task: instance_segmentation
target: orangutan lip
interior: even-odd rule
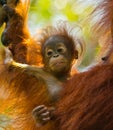
[[[64,62],[59,62],[56,64],[62,64],[66,62]]]
[[[62,65],[66,63],[64,62],[58,62],[54,65],[58,66],[56,65]]]

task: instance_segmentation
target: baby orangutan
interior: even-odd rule
[[[36,77],[37,79],[41,78],[46,83],[48,91],[52,98],[51,99],[52,102],[57,102],[60,97],[60,92],[61,94],[62,87],[61,87],[63,83],[70,78],[70,74],[73,63],[74,60],[78,59],[78,51],[76,47],[77,44],[79,44],[81,48],[81,52],[83,52],[83,41],[79,42],[77,40],[79,39],[76,39],[76,41],[71,37],[68,36],[66,30],[63,28],[59,28],[63,30],[61,31],[60,29],[57,33],[57,29],[54,27],[50,27],[45,29],[38,35],[42,35],[43,37],[43,39],[39,39],[39,41],[41,44],[41,53],[43,58],[43,62],[44,66],[42,67],[35,66],[33,65],[22,64],[15,62],[10,56],[7,60],[7,56],[5,62],[9,67],[19,68],[22,69],[29,74]],[[32,113],[35,120],[38,125],[43,125],[55,116],[54,115],[53,113],[55,109],[54,107],[47,108],[44,104],[42,105],[40,105],[35,108],[34,109]],[[57,34],[51,34],[51,36],[49,31],[56,33]],[[6,55],[10,55],[12,54],[8,54]]]

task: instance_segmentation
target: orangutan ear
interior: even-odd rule
[[[79,51],[75,50],[74,55],[75,59],[78,59],[78,52]]]

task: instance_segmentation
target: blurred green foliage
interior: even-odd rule
[[[32,19],[32,21],[36,24],[44,23],[45,24],[51,23],[56,19],[63,19],[71,21],[78,22],[89,14],[93,8],[92,9],[92,5],[88,4],[90,5],[84,6],[84,5],[79,8],[80,4],[75,0],[64,0],[66,1],[60,0],[52,0],[54,1],[50,0],[31,0],[30,13],[30,19]]]

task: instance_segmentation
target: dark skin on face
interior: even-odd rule
[[[72,65],[73,57],[73,53],[72,55],[73,49],[73,48],[74,47],[70,46],[70,42],[72,42],[68,40],[70,39],[67,39],[63,36],[58,36],[60,35],[56,36],[51,36],[45,43],[43,47],[42,45],[42,52],[44,64],[44,68],[53,75],[60,80],[66,80],[70,75],[70,70]],[[76,52],[76,57],[78,58],[77,54]]]
[[[45,43],[43,47],[42,45],[42,51],[44,66],[45,71],[46,71],[50,73],[54,76],[60,81],[63,83],[65,81],[70,77],[70,70],[72,66],[72,62],[74,58],[77,59],[78,59],[78,51],[74,50],[74,48],[70,42],[72,41],[68,39],[63,36],[51,36]],[[53,107],[48,108],[44,105],[41,105],[34,108],[33,113],[34,118],[36,122],[39,126],[41,126],[45,124],[50,120],[54,118],[54,112],[55,108]],[[54,102],[58,101],[58,99],[55,101]]]

